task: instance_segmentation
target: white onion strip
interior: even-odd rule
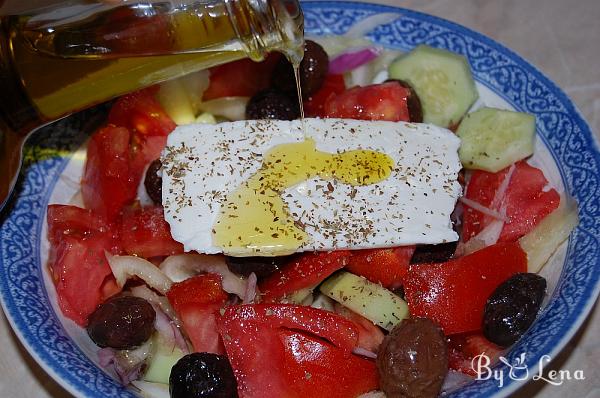
[[[256,275],[253,271],[249,276],[247,280],[247,286],[246,291],[244,295],[243,302],[243,304],[248,304],[252,303],[257,295],[257,277]]]
[[[162,271],[153,264],[145,259],[133,256],[114,256],[107,252],[104,252],[113,274],[119,287],[123,287],[129,278],[136,276],[140,278],[150,287],[164,295],[169,290],[173,283]]]
[[[222,286],[223,290],[229,293],[235,294],[243,300],[245,296],[247,288],[247,281],[231,272],[226,265],[224,256],[218,255],[211,255],[190,253],[175,255],[167,257],[159,266],[160,270],[175,282],[181,281],[203,272],[219,274],[222,278]]]
[[[472,200],[465,197],[459,197],[459,201],[463,203],[463,204],[497,220],[504,222],[509,222],[508,218],[504,215],[496,211],[484,206],[477,202]]]
[[[358,355],[363,356],[367,358],[375,359],[377,358],[377,354],[364,348],[356,346],[352,351],[352,353]]]

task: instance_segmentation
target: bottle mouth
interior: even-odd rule
[[[304,19],[302,11],[299,4],[296,0],[273,0],[272,10],[275,14],[275,20],[278,26],[278,29],[282,36],[282,41],[285,45],[286,54],[292,63],[299,64],[303,57],[304,53]]]
[[[302,60],[304,51],[304,17],[300,5],[297,0],[247,0],[246,5],[248,14],[252,15],[249,35],[238,32],[238,36],[242,38],[245,45],[248,56],[253,59],[259,61],[263,59],[269,51],[278,51],[284,53],[292,63],[297,64]],[[229,14],[235,16],[235,12]]]

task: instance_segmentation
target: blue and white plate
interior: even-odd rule
[[[421,43],[450,50],[468,58],[481,95],[480,104],[514,109],[536,114],[538,143],[532,162],[541,167],[554,186],[576,198],[580,211],[580,225],[570,239],[554,256],[543,272],[549,281],[549,294],[544,309],[533,326],[507,355],[507,360],[534,373],[543,354],[554,358],[580,326],[593,305],[600,289],[600,209],[597,198],[600,192],[600,153],[591,131],[573,104],[561,90],[539,71],[514,53],[488,38],[456,24],[434,17],[402,9],[361,3],[311,2],[304,4],[307,35],[343,34],[361,21],[379,14],[383,23],[367,34],[368,38],[385,47],[400,50],[408,50]],[[74,151],[85,141],[84,122],[98,111],[89,111],[83,116],[71,117],[39,132],[29,143],[26,165],[17,194],[0,228],[0,291],[3,307],[15,331],[27,349],[46,371],[70,392],[79,397],[133,397],[136,393],[123,387],[97,365],[94,348],[82,330],[63,317],[57,309],[55,294],[45,266],[45,208],[50,203],[68,201],[77,184],[72,178],[81,167],[81,156]],[[523,383],[508,378],[509,368],[501,363],[497,368],[504,371],[503,388],[495,379],[475,381],[450,395],[454,397],[476,397],[507,396]]]

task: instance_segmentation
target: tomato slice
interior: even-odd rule
[[[195,352],[209,352],[217,354],[225,354],[224,348],[218,333],[215,314],[224,305],[229,295],[221,288],[221,276],[214,274],[202,274],[173,285],[166,295],[174,309],[182,321],[184,330],[189,338]]]
[[[362,276],[375,283],[378,283],[387,288],[392,289],[400,287],[403,283],[403,279],[408,271],[408,267],[413,254],[415,250],[415,245],[411,246],[399,247],[391,249],[370,249],[355,251],[349,259],[347,267],[350,272]]]
[[[473,359],[482,354],[488,357],[491,364],[495,362],[502,352],[502,348],[486,339],[481,333],[472,333],[470,334],[460,334],[451,336],[448,340],[449,356],[449,368],[473,376],[477,376],[476,370],[473,366],[474,364]]]
[[[142,207],[138,207],[125,209],[122,216],[122,221],[120,227],[120,235],[123,248],[126,253],[146,258],[184,253],[182,244],[174,240],[170,232],[170,227],[164,218],[163,208],[159,206]]]
[[[261,90],[269,87],[272,73],[277,63],[280,59],[280,54],[276,53],[271,53],[263,62],[255,62],[247,58],[210,68],[210,78],[209,87],[203,92],[203,101],[224,97],[239,96],[245,96],[249,97]]]
[[[94,233],[107,233],[111,230],[111,226],[104,217],[99,216],[91,210],[69,205],[62,205],[55,204],[47,206],[48,238],[51,244],[57,244],[65,235],[69,235],[82,238]]]
[[[261,293],[261,300],[264,302],[275,302],[293,293],[305,288],[312,288],[322,281],[334,272],[344,267],[350,256],[350,251],[335,251],[333,252],[323,252],[303,254],[299,257],[278,270],[259,284],[259,290]]]
[[[324,105],[324,113],[326,117],[366,120],[410,121],[408,110],[407,100],[410,95],[410,91],[394,82],[377,84],[361,87],[355,87],[345,91],[340,94],[334,94],[329,96]]]
[[[73,206],[63,205],[50,205],[47,210],[48,230],[48,237],[50,242],[49,267],[57,293],[59,305],[65,316],[82,326],[86,326],[88,316],[107,298],[120,290],[117,286],[105,256],[105,250],[115,255],[120,252],[118,240],[111,227],[104,218],[95,214],[91,211]]]
[[[548,182],[544,176],[542,171],[530,165],[525,161],[515,162],[515,169],[513,173],[503,201],[509,222],[504,225],[499,238],[499,242],[515,241],[530,231],[546,216],[558,207],[560,200],[558,192],[554,189],[546,190]],[[466,197],[486,207],[491,207],[494,198],[500,186],[507,175],[509,167],[496,173],[491,173],[483,171],[474,171],[466,188]],[[467,206],[466,205],[463,218],[463,234],[462,238],[465,242],[480,232],[491,221],[483,214]]]
[[[134,133],[140,136],[167,136],[176,126],[172,119],[168,116],[154,96],[153,91],[153,87],[128,94],[121,97],[115,102],[110,111],[108,118],[108,122],[117,126],[125,127]]]
[[[89,316],[106,298],[118,292],[112,273],[105,256],[105,251],[109,251],[115,247],[112,236],[104,235],[94,235],[82,238],[67,235],[51,248],[51,256],[50,267],[58,298],[59,305],[64,315],[81,326],[85,327]]]
[[[129,130],[123,127],[117,127],[109,125],[96,132],[89,141],[87,149],[87,158],[81,184],[83,200],[86,208],[110,221],[115,220],[123,206],[134,200],[137,194],[137,184],[130,178],[129,155],[129,144],[131,137]]]
[[[355,397],[378,388],[378,376],[375,363],[355,355],[346,356],[340,349],[321,339],[301,333],[284,329],[277,332],[284,349],[284,377],[288,385],[292,385],[296,396],[306,398],[320,398],[324,397],[339,398]]]
[[[304,102],[305,117],[325,117],[324,105],[327,100],[331,95],[340,94],[346,89],[345,85],[344,76],[341,74],[328,74],[326,77],[320,89],[305,101]]]
[[[466,256],[443,263],[431,264],[415,264],[410,266],[405,281],[404,288],[411,315],[430,318],[438,323],[447,335],[481,330],[484,307],[487,300],[497,286],[514,274],[527,271],[527,256],[517,243],[508,242],[492,245]]]
[[[201,274],[174,284],[166,294],[171,304],[176,312],[189,305],[222,304],[226,301],[228,297],[227,293],[223,291],[221,283],[222,279],[220,275],[208,273],[209,274]]]
[[[323,385],[330,380],[344,380],[344,385],[340,386],[349,397],[356,391],[366,392],[376,388],[377,373],[372,363],[364,364],[367,360],[353,356],[352,351],[358,340],[358,335],[355,325],[350,321],[334,313],[309,307],[281,304],[257,304],[227,307],[217,321],[218,328],[238,383],[238,391],[241,398],[258,397],[264,398],[277,397],[301,397],[309,390],[318,395],[322,389],[331,387]],[[359,377],[345,378],[347,374],[359,374],[367,380],[374,383],[364,387],[367,383]],[[302,345],[297,352],[293,350],[294,339]],[[301,385],[314,377],[309,389]],[[327,376],[321,373],[328,372]]]
[[[358,346],[365,349],[376,353],[384,338],[384,335],[381,329],[370,321],[359,314],[348,309],[336,302],[334,309],[335,313],[339,314],[352,321],[358,329]]]

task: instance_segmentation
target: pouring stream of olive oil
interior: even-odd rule
[[[270,51],[281,51],[297,68],[303,56],[303,15],[297,0],[182,0],[178,2],[149,0],[136,2],[101,0],[94,2],[86,0],[40,0],[33,2],[5,0],[0,8],[0,170],[0,210],[16,181],[21,162],[23,142],[32,130],[74,112],[134,90],[205,68],[246,57],[259,61]],[[30,9],[35,2],[39,8]]]

